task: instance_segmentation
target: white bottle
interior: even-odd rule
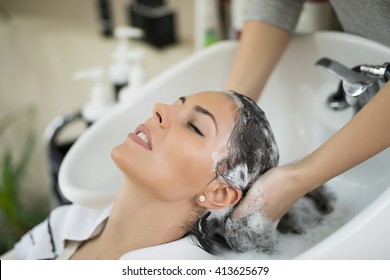
[[[90,95],[90,99],[87,104],[84,105],[81,112],[83,119],[89,124],[91,124],[97,120],[107,112],[113,105],[113,101],[110,92],[104,87],[103,80],[105,72],[103,67],[96,67],[98,68],[93,68],[76,72],[74,75],[74,79],[77,80],[90,79],[94,80],[94,84],[91,90]]]
[[[113,61],[109,68],[109,74],[110,80],[114,88],[115,97],[117,100],[120,89],[127,85],[128,81],[128,75],[130,67],[130,63],[128,60],[128,54],[130,50],[129,41],[130,38],[140,38],[143,33],[141,29],[130,27],[122,26],[118,26],[115,30],[114,34],[118,41],[117,48],[116,46],[115,50],[112,55],[112,59]]]
[[[128,85],[119,91],[119,101],[122,102],[126,101],[137,96],[142,86],[146,82],[147,76],[144,66],[143,67],[144,51],[139,49],[138,49],[132,51],[128,54],[128,58],[130,62],[131,67],[128,76]]]

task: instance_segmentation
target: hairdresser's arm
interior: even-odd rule
[[[390,146],[390,83],[387,83],[369,103],[349,122],[333,136],[312,153],[303,159],[284,168],[285,176],[287,176],[285,183],[292,183],[290,189],[287,189],[285,194],[280,193],[275,197],[270,191],[281,187],[277,185],[273,186],[264,182],[270,196],[265,195],[265,200],[268,200],[263,212],[270,218],[277,219],[281,217],[295,201],[308,192],[313,190],[327,181],[363,162],[382,151]],[[276,206],[287,197],[291,197],[290,201],[287,201],[285,207]],[[272,178],[270,177],[270,182],[272,185]]]
[[[236,91],[246,95],[257,101],[272,71],[276,65],[279,59],[285,50],[291,38],[290,33],[278,27],[258,20],[249,20],[245,22],[239,46],[229,79],[226,85],[227,89]]]
[[[260,179],[262,191],[261,198],[251,196],[251,190],[237,209],[234,214],[235,217],[242,217],[248,215],[245,211],[248,207],[243,206],[252,204],[260,199],[260,204],[261,210],[265,216],[273,220],[279,220],[296,201],[307,193],[313,190],[327,181],[361,163],[390,146],[390,82],[378,92],[378,93],[359,113],[340,130],[313,152],[301,160],[284,166],[274,168],[265,173]]]

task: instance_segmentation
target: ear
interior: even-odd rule
[[[208,187],[205,193],[205,202],[198,201],[198,204],[203,207],[214,210],[217,210],[233,206],[241,199],[242,194],[241,190],[230,186],[226,184],[217,182],[212,182]]]

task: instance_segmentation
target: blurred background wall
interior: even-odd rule
[[[73,73],[79,70],[97,66],[107,67],[111,62],[111,55],[117,43],[115,39],[102,36],[99,31],[99,22],[96,0],[0,0],[0,118],[9,112],[17,111],[26,106],[35,107],[34,117],[30,116],[22,118],[9,128],[0,140],[0,150],[12,148],[14,157],[18,158],[26,140],[26,132],[32,128],[37,139],[31,161],[25,177],[27,197],[46,195],[51,193],[46,154],[43,136],[46,126],[57,116],[81,107],[88,101],[92,83],[88,81],[73,81]],[[176,12],[176,28],[178,43],[163,49],[158,49],[138,41],[133,43],[133,48],[142,48],[145,52],[144,66],[150,79],[164,70],[193,52],[193,36],[194,32],[193,11],[194,0],[168,0],[167,5]],[[128,18],[126,10],[131,1],[117,0],[111,2],[113,26],[128,25]]]

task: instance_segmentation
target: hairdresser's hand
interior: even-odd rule
[[[276,167],[270,170],[260,177],[257,183],[253,185],[239,205],[233,213],[231,217],[234,219],[239,219],[258,211],[266,218],[275,221],[279,220],[289,209],[296,201],[307,193],[307,189],[302,184],[299,175],[297,163],[284,166]]]
[[[390,146],[390,132],[389,128],[390,118],[390,82],[387,82],[382,88],[372,99],[369,103],[362,108],[345,126],[313,152],[301,160],[288,165],[272,169],[261,176],[258,183],[251,189],[232,215],[232,219],[246,216],[255,211],[259,211],[266,217],[272,220],[279,220],[298,199],[326,182],[384,150]]]

